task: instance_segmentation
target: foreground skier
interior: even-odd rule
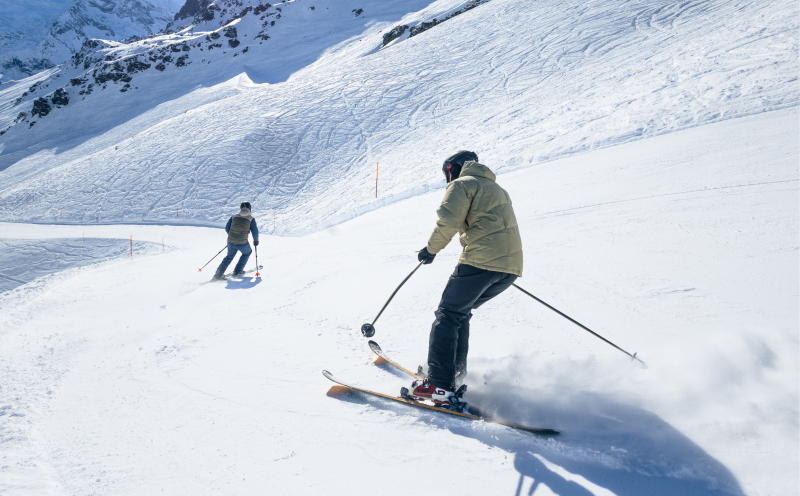
[[[496,175],[479,162],[475,152],[461,151],[444,161],[443,171],[449,184],[442,203],[437,211],[438,221],[426,247],[419,251],[418,260],[427,264],[431,264],[437,253],[443,249],[458,231],[463,249],[460,259],[444,290],[430,333],[427,379],[413,381],[409,396],[432,401],[436,405],[458,407],[461,400],[455,395],[456,375],[462,383],[466,373],[470,317],[472,311],[508,288],[522,273],[523,260],[521,240],[510,198],[507,192],[495,183]]]
[[[244,275],[244,268],[252,251],[248,241],[248,236],[252,233],[255,247],[259,245],[259,235],[256,221],[251,214],[251,206],[249,202],[243,202],[240,206],[240,212],[232,216],[227,223],[225,229],[228,234],[227,242],[228,248],[228,252],[217,269],[213,279],[219,280],[224,278],[224,272],[232,261],[237,252],[241,252],[241,256],[235,267],[232,276],[239,276]]]

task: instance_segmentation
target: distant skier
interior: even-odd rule
[[[248,241],[248,235],[252,233],[254,246],[258,246],[259,242],[259,235],[256,221],[251,214],[251,206],[249,202],[243,202],[240,206],[240,212],[232,216],[227,223],[225,229],[228,234],[227,243],[228,247],[228,251],[218,268],[213,278],[218,280],[223,278],[225,271],[235,256],[237,252],[241,252],[241,256],[235,267],[232,275],[236,276],[240,276],[244,274],[244,268],[252,251]]]
[[[410,396],[429,399],[441,406],[460,405],[460,399],[454,396],[457,375],[460,383],[466,375],[470,317],[473,310],[504,291],[522,274],[523,260],[521,239],[509,194],[495,182],[496,175],[479,161],[475,152],[460,151],[444,161],[443,170],[448,184],[442,204],[437,211],[438,221],[427,245],[418,254],[418,260],[427,264],[432,263],[436,254],[444,248],[458,231],[463,250],[454,272],[449,278],[437,310],[430,334],[427,379],[412,382]]]

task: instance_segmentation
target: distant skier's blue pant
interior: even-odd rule
[[[233,271],[236,272],[242,272],[252,252],[252,250],[249,243],[239,244],[228,243],[228,250],[227,254],[222,261],[217,270],[217,275],[222,275],[231,263],[237,252],[241,252],[241,256]]]

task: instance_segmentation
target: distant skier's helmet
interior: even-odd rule
[[[240,209],[243,209],[252,210],[249,202],[244,202],[240,204]]]
[[[478,156],[474,152],[462,150],[449,157],[444,161],[443,168],[443,172],[446,178],[447,182],[457,179],[460,176],[461,170],[465,162],[470,161],[478,161]]]

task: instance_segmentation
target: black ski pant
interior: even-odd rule
[[[469,322],[473,310],[504,291],[517,279],[516,275],[477,268],[466,264],[458,264],[454,272],[449,278],[437,310],[430,334],[428,364],[428,378],[433,386],[451,391],[455,391],[455,376],[456,370],[466,371],[466,362],[468,350]]]

